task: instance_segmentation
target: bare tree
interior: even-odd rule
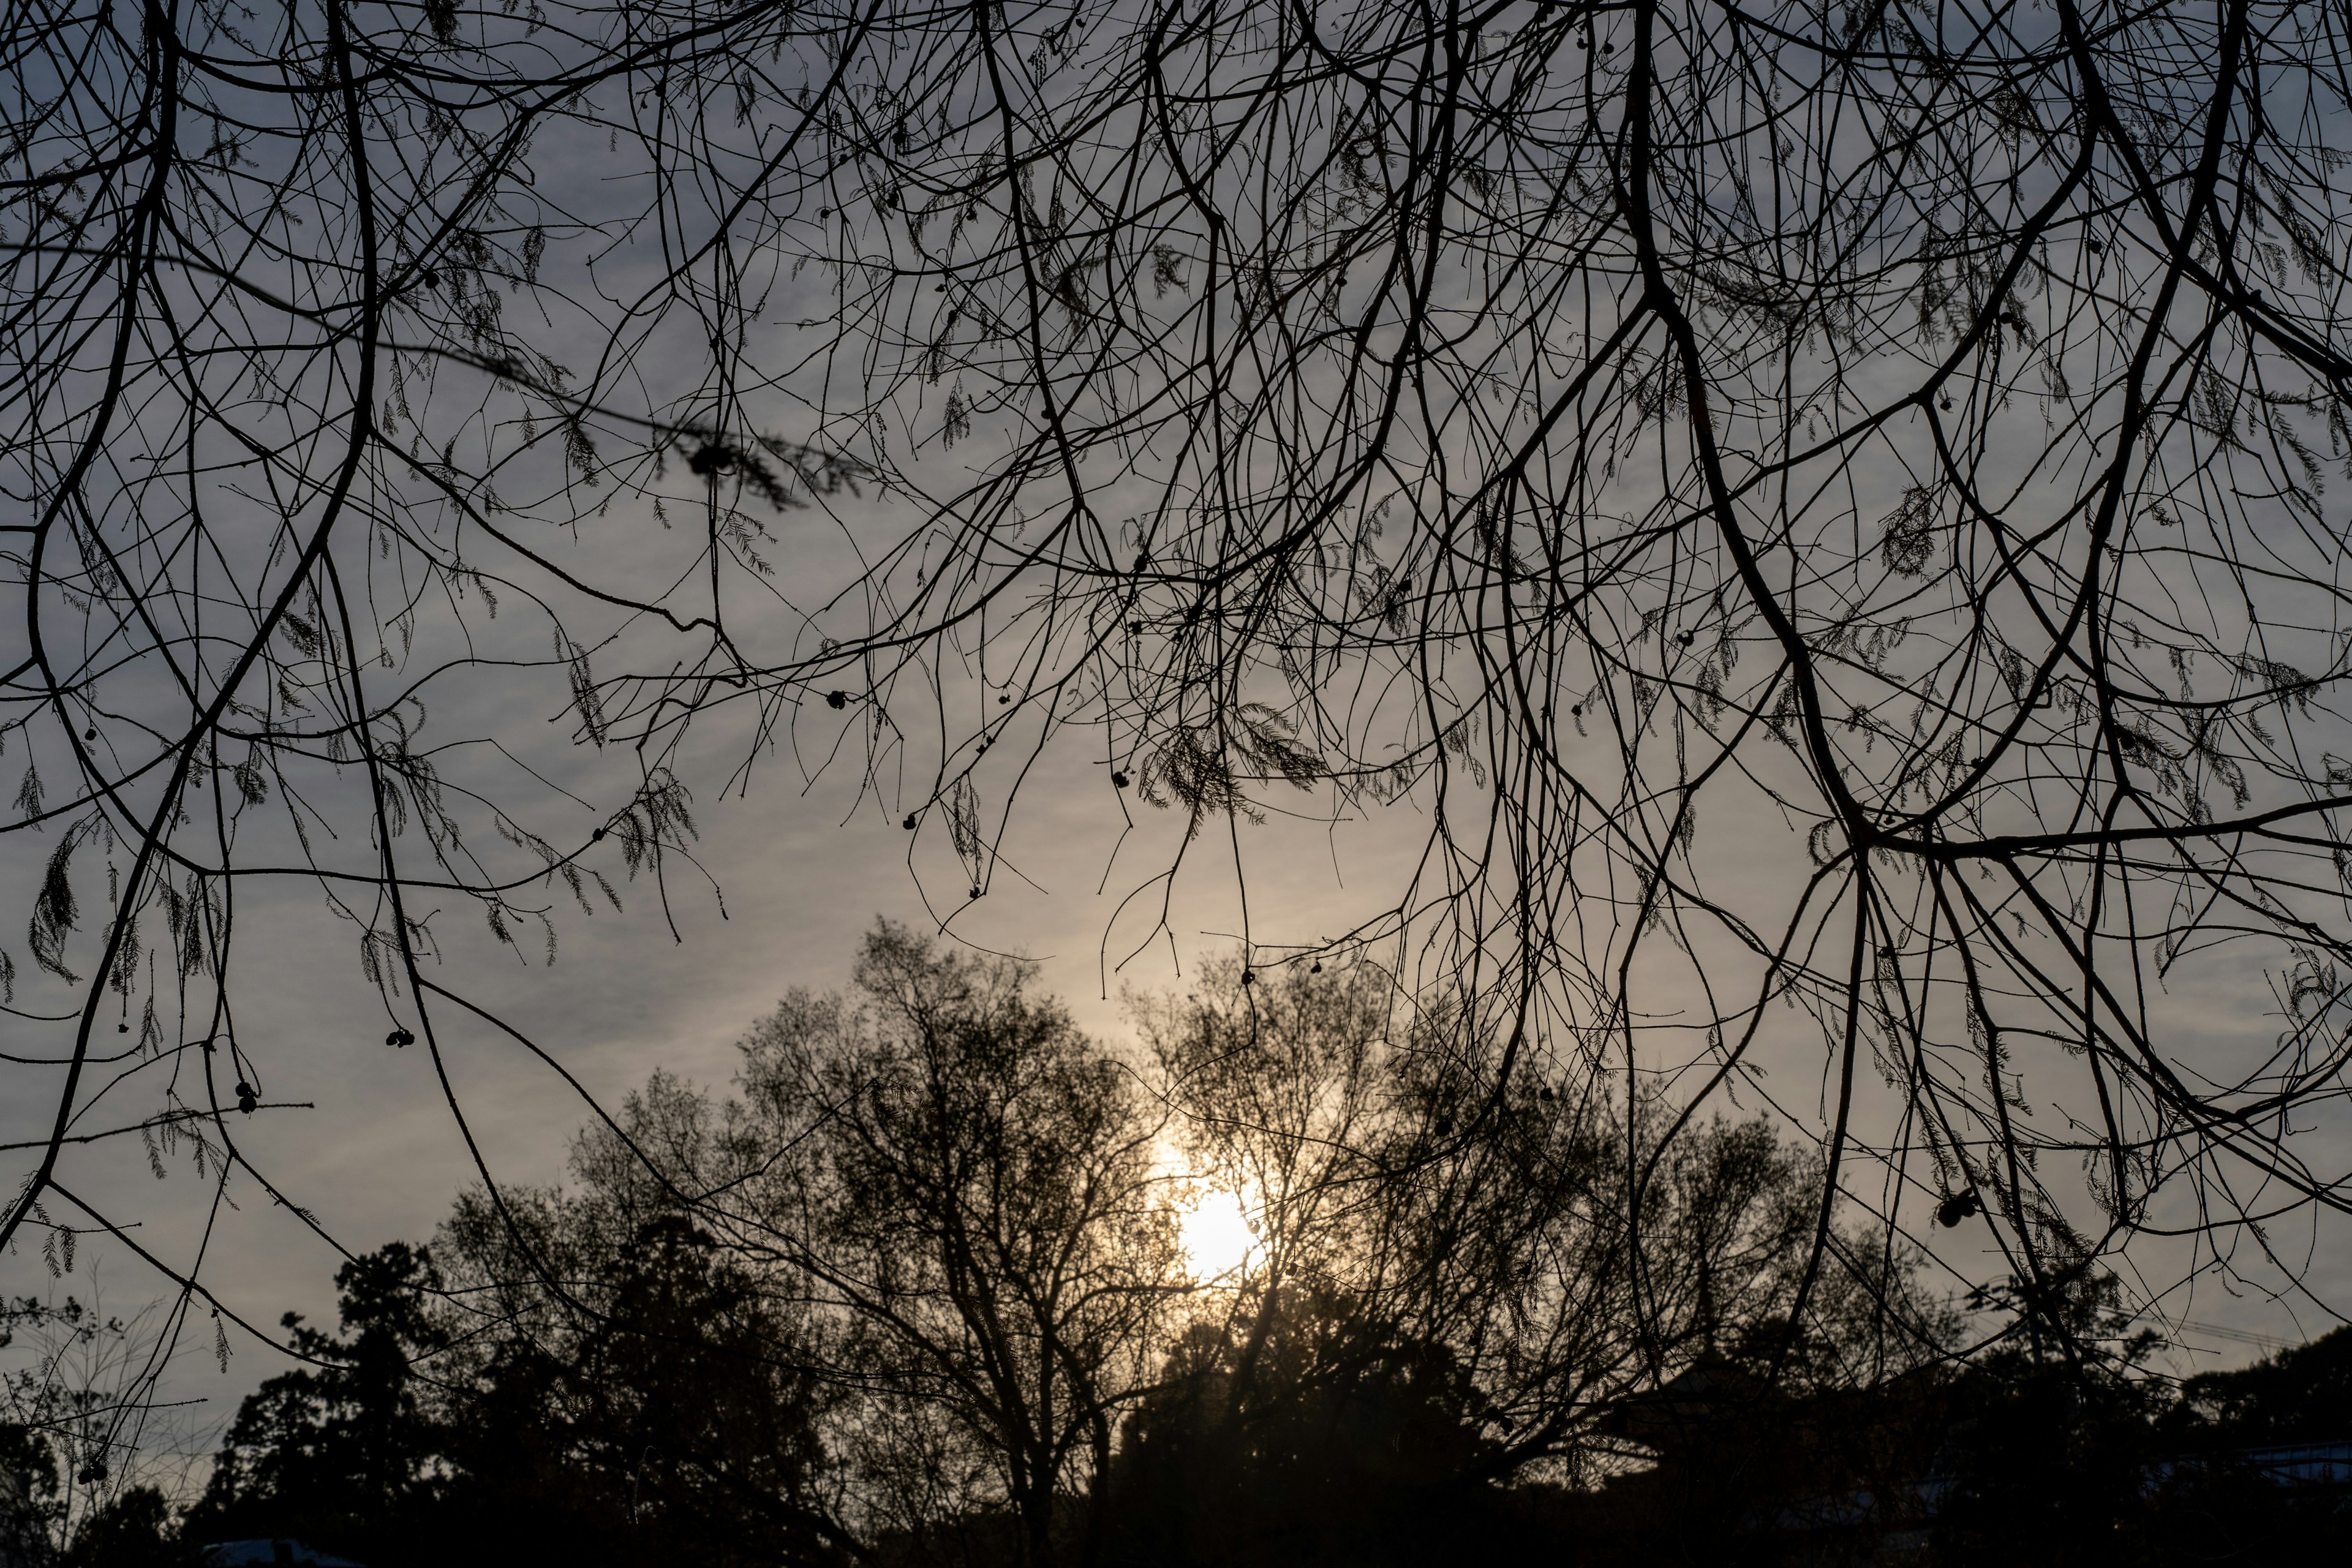
[[[114,1510],[161,1501],[162,1489],[178,1489],[185,1478],[172,1472],[193,1456],[186,1403],[158,1399],[157,1390],[180,1330],[156,1304],[123,1316],[110,1311],[90,1278],[91,1299],[20,1297],[0,1301],[0,1461],[6,1468],[0,1488],[0,1544],[14,1563],[40,1564],[56,1560]]]
[[[803,1515],[822,1517],[825,1554],[879,1561],[907,1551],[1036,1564],[1100,1559],[1117,1422],[1157,1375],[1162,1321],[1189,1287],[1178,1265],[1157,1109],[1132,1068],[1078,1031],[1057,1002],[1033,993],[1031,965],[940,952],[903,929],[883,925],[866,941],[851,994],[794,994],[746,1037],[737,1095],[721,1101],[660,1078],[614,1123],[583,1133],[572,1162],[579,1190],[517,1205],[510,1225],[488,1194],[468,1198],[440,1240],[465,1282],[458,1316],[490,1348],[520,1337],[557,1340],[612,1316],[656,1356],[678,1354],[598,1289],[601,1276],[628,1269],[646,1231],[699,1221],[716,1238],[717,1257],[763,1316],[731,1342],[738,1352],[794,1375],[813,1436]]]
[[[1320,1295],[1379,1332],[1370,1343],[1441,1347],[1466,1389],[1485,1448],[1463,1460],[1481,1478],[1591,1472],[1620,1451],[1610,1421],[1629,1398],[1697,1369],[1733,1368],[1756,1383],[1775,1375],[1807,1392],[1868,1386],[1944,1358],[1957,1340],[1954,1316],[1923,1290],[1916,1250],[1883,1251],[1884,1232],[1841,1215],[1811,1298],[1799,1300],[1813,1239],[1821,1173],[1811,1150],[1785,1144],[1769,1119],[1713,1120],[1661,1141],[1674,1108],[1652,1098],[1626,1114],[1588,1084],[1524,1071],[1492,1102],[1500,1039],[1466,1036],[1458,1005],[1402,1006],[1393,979],[1372,964],[1292,964],[1243,981],[1239,964],[1210,965],[1187,994],[1140,1009],[1192,1167],[1236,1173],[1256,1217],[1261,1250],[1230,1293],[1228,1400],[1237,1411],[1255,1395],[1258,1359],[1299,1298]],[[1662,1151],[1655,1169],[1632,1173],[1619,1156],[1631,1137]]]
[[[259,1110],[271,1064],[240,1035],[228,938],[252,889],[306,884],[342,920],[395,1043],[492,1024],[436,966],[472,907],[496,942],[554,942],[556,900],[692,876],[693,800],[788,744],[801,770],[857,769],[868,808],[907,824],[940,921],[974,924],[1027,785],[1092,768],[1108,815],[1140,800],[1181,826],[1115,933],[1125,955],[1200,855],[1251,865],[1249,821],[1271,809],[1415,824],[1423,852],[1339,933],[1243,929],[1249,962],[1374,950],[1413,986],[1462,997],[1494,1054],[1465,1129],[1502,1118],[1529,1074],[1614,1099],[1636,1194],[1737,1085],[1819,1139],[1819,1198],[1794,1316],[1821,1287],[1842,1193],[1897,1233],[1980,1223],[2020,1279],[2046,1289],[2049,1260],[2182,1237],[2153,1289],[2213,1270],[2291,1289],[2347,1196],[2335,1141],[2347,1047],[2341,531],[2321,491],[2347,452],[2343,17],[2285,4],[1276,5],[1134,0],[957,7],[654,0],[510,5],[31,0],[5,20],[0,363],[12,622],[0,729],[19,779],[6,863],[26,938],[5,963],[15,1100],[44,1104],[0,1230],[107,1231],[198,1293],[194,1248],[149,1247],[79,1174],[143,1140],[178,1143],[211,1184],[247,1163],[227,1110]],[[569,746],[450,724],[491,686],[569,718]],[[2216,1027],[2165,999],[2273,979],[2274,1018]],[[1761,1066],[1820,1063],[1819,1103],[1759,1080]],[[719,737],[740,768],[694,775]]]
[[[1161,1193],[1158,1121],[1131,1069],[1077,1031],[1057,1003],[1029,994],[1026,965],[936,953],[928,942],[886,924],[868,939],[857,966],[858,1008],[836,999],[793,998],[746,1042],[745,1081],[760,1161],[721,1205],[737,1214],[738,1244],[804,1279],[842,1326],[834,1365],[866,1396],[852,1445],[877,1472],[898,1479],[887,1500],[902,1515],[890,1522],[921,1540],[1000,1510],[1024,1564],[1097,1559],[1115,1424],[1138,1388],[1153,1377],[1154,1326],[1176,1289],[1174,1223]],[[1088,1494],[1092,1504],[1074,1533],[1064,1500]]]

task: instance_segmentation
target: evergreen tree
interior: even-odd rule
[[[340,1334],[310,1329],[291,1311],[282,1319],[293,1348],[312,1364],[271,1378],[242,1402],[206,1489],[187,1516],[183,1533],[193,1542],[261,1537],[289,1537],[373,1563],[403,1556],[436,1490],[442,1436],[419,1366],[446,1345],[426,1303],[439,1278],[425,1250],[395,1241],[338,1269]]]

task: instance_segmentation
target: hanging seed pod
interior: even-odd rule
[[[1115,771],[1112,776],[1112,781],[1116,789],[1124,789],[1128,787],[1130,782],[1129,774],[1123,771]]]
[[[916,816],[910,813],[904,818],[902,826],[907,831],[914,831],[918,826],[918,820]]]
[[[847,700],[846,693],[837,689],[830,692],[826,695],[825,700],[828,707],[835,710],[840,710],[845,707]]]

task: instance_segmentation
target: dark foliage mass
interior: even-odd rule
[[[1135,999],[1144,1043],[1124,1053],[1080,1034],[1019,963],[961,958],[886,925],[868,938],[849,994],[794,994],[745,1038],[735,1093],[722,1100],[663,1077],[578,1139],[568,1186],[467,1196],[428,1248],[394,1243],[342,1267],[338,1331],[284,1325],[306,1361],[244,1401],[201,1496],[174,1515],[153,1489],[126,1489],[83,1518],[61,1555],[72,1568],[148,1568],[209,1541],[294,1538],[381,1568],[563,1562],[589,1567],[962,1564],[969,1568],[1313,1568],[1538,1558],[1602,1567],[1865,1560],[1888,1552],[1925,1563],[2191,1563],[2352,1544],[2352,1487],[2266,1472],[2283,1445],[2344,1441],[2352,1331],[2175,1386],[2147,1373],[2157,1346],[2096,1261],[1979,1300],[1992,1348],[1961,1358],[1957,1320],[1921,1290],[1916,1255],[1866,1258],[1850,1237],[1832,1279],[1801,1299],[1814,1174],[1760,1120],[1700,1129],[1635,1197],[1609,1113],[1531,1092],[1497,1117],[1513,1132],[1474,1158],[1431,1131],[1449,1093],[1372,970],[1203,974],[1190,995]],[[1256,1221],[1247,1259],[1213,1268],[1184,1257],[1172,1207],[1197,1179],[1167,1156],[1217,1147]],[[1682,1242],[1682,1276],[1652,1276],[1620,1241],[1629,1200]],[[37,1435],[11,1429],[29,1475],[48,1454]]]
[[[439,1347],[440,1339],[424,1319],[422,1292],[434,1283],[425,1255],[396,1242],[338,1270],[342,1337],[306,1327],[295,1313],[283,1320],[290,1343],[315,1365],[274,1376],[241,1405],[205,1496],[191,1512],[194,1530],[206,1540],[274,1533],[239,1509],[246,1499],[280,1499],[298,1509],[288,1532],[346,1539],[366,1522],[396,1518],[411,1505],[419,1482],[415,1461],[430,1447],[429,1424],[411,1366]]]

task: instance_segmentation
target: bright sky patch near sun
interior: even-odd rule
[[[1180,1238],[1190,1277],[1199,1283],[1236,1283],[1245,1270],[1256,1240],[1241,1198],[1231,1191],[1201,1185],[1191,1202],[1181,1209]]]

